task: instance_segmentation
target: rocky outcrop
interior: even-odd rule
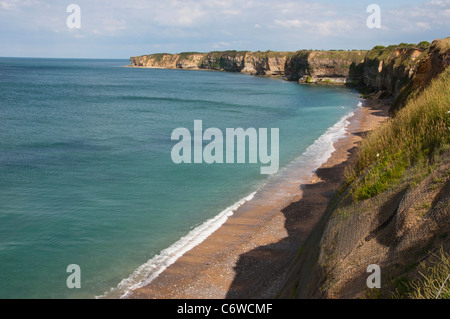
[[[363,80],[365,85],[371,88],[384,91],[388,95],[397,95],[401,89],[412,77],[415,73],[418,63],[424,56],[427,49],[423,48],[409,47],[395,47],[391,49],[390,47],[382,49],[372,49],[367,55],[364,62]]]
[[[188,56],[180,56],[177,61],[176,66],[176,68],[187,69],[198,69],[199,63],[203,60],[204,56],[203,54],[191,54]]]
[[[412,82],[412,89],[423,89],[423,85],[430,82],[434,78],[445,70],[450,64],[450,37],[440,40],[433,41],[431,45],[422,62],[417,68],[416,74]]]
[[[176,68],[177,60],[178,62],[179,57],[178,55],[166,54],[163,53],[159,54],[147,55],[136,57],[131,57],[130,60],[132,66],[141,67],[165,68]]]
[[[361,77],[357,67],[363,62],[366,51],[313,51],[279,52],[268,51],[264,52],[234,51],[224,51],[222,52],[166,54],[156,54],[139,56],[130,58],[131,66],[142,67],[176,69],[198,69],[237,72],[254,75],[273,76],[280,76],[292,81],[298,81],[302,83],[341,83],[358,82]]]
[[[376,47],[369,52],[366,57],[364,63],[363,82],[365,86],[374,90],[381,91],[385,97],[395,97],[391,111],[395,112],[406,104],[408,98],[412,98],[418,94],[438,75],[450,64],[450,37],[442,39],[433,41],[431,44],[427,43],[422,43],[418,45],[411,45],[405,44],[397,46],[392,46],[380,49]]]
[[[284,76],[285,74],[286,64],[290,53],[286,52],[277,52],[257,53],[249,52],[245,55],[244,62],[244,68],[240,71],[247,74],[257,75],[280,76]]]
[[[395,98],[393,109],[397,109],[404,105],[411,92],[420,92],[437,74],[441,73],[450,62],[450,37],[440,40],[435,40],[431,45],[427,42],[422,42],[417,45],[409,44],[392,45],[387,47],[377,46],[369,51],[349,51],[339,50],[321,51],[303,50],[295,52],[281,52],[267,51],[263,52],[235,51],[218,51],[206,53],[188,52],[177,54],[169,54],[163,53],[130,57],[131,66],[140,67],[178,69],[216,70],[266,76],[278,76],[283,77],[287,80],[302,83],[341,84],[359,84],[379,93],[384,97]]]
[[[368,51],[309,51],[306,57],[306,66],[299,68],[305,70],[299,73],[299,82],[304,83],[336,83],[340,84],[357,83],[361,80],[361,66]]]
[[[247,52],[233,51],[225,51],[223,52],[212,52],[205,54],[203,60],[199,63],[198,68],[203,69],[218,70],[232,72],[240,72],[244,67],[244,62],[245,56]]]
[[[391,111],[396,111],[406,104],[407,99],[415,96],[425,89],[427,85],[450,65],[450,37],[444,39],[433,41],[429,49],[425,51],[421,60],[417,65],[414,76],[410,78],[408,82],[404,85],[400,91],[396,96],[395,102]]]

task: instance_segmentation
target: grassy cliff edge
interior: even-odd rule
[[[427,85],[423,83],[420,90],[411,91],[405,106],[397,111],[395,115],[369,134],[362,142],[352,164],[348,168],[345,182],[330,203],[323,217],[301,251],[288,281],[280,296],[286,298],[436,298],[440,290],[435,287],[443,287],[438,298],[449,298],[450,282],[443,286],[449,272],[450,226],[450,67],[448,67]],[[367,267],[372,264],[380,265],[382,282],[381,289],[366,287]]]

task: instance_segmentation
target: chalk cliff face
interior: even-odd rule
[[[381,91],[385,97],[394,97],[395,99],[391,111],[396,111],[405,105],[408,98],[412,98],[419,93],[439,74],[450,64],[450,37],[433,41],[431,45],[427,43],[416,45],[406,45],[392,46],[382,49],[375,47],[366,55],[363,66],[363,82],[366,87]]]
[[[363,81],[366,86],[379,90],[383,90],[389,95],[394,95],[398,94],[400,90],[412,77],[417,69],[418,63],[424,58],[428,48],[406,47],[399,47],[379,49],[375,48],[370,51],[365,58],[364,63]]]
[[[361,84],[373,90],[382,92],[384,97],[396,97],[394,104],[394,109],[402,106],[411,91],[419,91],[450,64],[450,37],[440,40],[436,40],[431,44],[423,42],[417,45],[403,44],[385,47],[376,46],[371,51],[319,51],[303,50],[295,52],[280,52],[218,51],[206,53],[186,52],[178,54],[167,54],[163,53],[130,57],[131,66],[140,67],[179,69],[217,70],[257,75],[283,77],[287,80],[303,83],[344,84]]]
[[[298,57],[293,58],[290,62],[292,64],[291,69],[298,69],[299,71],[290,74],[291,78],[295,79],[298,77],[300,83],[358,83],[361,77],[361,65],[364,61],[364,57],[367,53],[367,51],[309,51],[297,53]]]
[[[361,64],[367,51],[309,51],[287,52],[272,52],[224,51],[222,52],[166,54],[156,54],[139,56],[130,58],[131,66],[142,67],[166,68],[218,70],[244,73],[253,75],[280,76],[284,77],[288,80],[303,82],[346,83],[350,80],[359,81],[360,75],[355,73],[357,66]]]
[[[419,90],[423,90],[427,83],[428,83],[434,78],[445,70],[450,64],[450,37],[440,40],[433,41],[433,42],[427,51],[425,51],[425,56],[416,69],[416,73],[411,83],[411,88],[413,91],[417,89]]]
[[[227,51],[223,52],[212,52],[205,54],[198,66],[199,69],[228,71],[229,72],[240,72],[244,67],[244,61],[246,52],[232,51]]]
[[[201,54],[192,54],[187,57],[185,57],[181,56],[178,60],[176,64],[177,69],[178,68],[185,69],[198,69],[198,67],[199,63],[203,60],[204,56]]]
[[[245,56],[244,61],[244,67],[240,72],[256,75],[285,76],[285,68],[289,53],[285,52],[268,53],[264,54],[248,52]]]

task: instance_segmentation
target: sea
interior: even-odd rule
[[[305,176],[311,175],[332,153],[334,141],[343,136],[348,120],[361,103],[360,95],[353,88],[300,84],[279,79],[226,72],[137,68],[128,67],[128,60],[14,58],[0,58],[0,298],[125,298],[133,289],[148,283],[184,253],[205,239],[243,204],[295,162]],[[279,172],[272,174],[261,174],[261,163],[175,163],[170,154],[178,141],[170,137],[176,128],[185,128],[194,135],[194,120],[202,120],[203,129],[216,128],[225,133],[227,128],[279,129]]]

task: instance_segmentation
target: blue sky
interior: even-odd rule
[[[431,41],[435,39],[450,36],[450,0],[406,1],[400,0],[340,1],[318,0],[314,1],[298,0],[138,0],[117,1],[95,0],[0,0],[0,56],[38,57],[109,58],[128,58],[135,55],[163,52],[173,53],[185,51],[240,50],[253,50],[294,51],[302,49],[369,49],[376,45],[397,44],[401,42],[416,43],[424,40]],[[369,29],[365,23],[369,15],[366,11],[367,6],[373,3],[381,7],[381,29]],[[65,21],[70,14],[66,12],[67,6],[73,3],[81,7],[81,29],[69,29]]]

